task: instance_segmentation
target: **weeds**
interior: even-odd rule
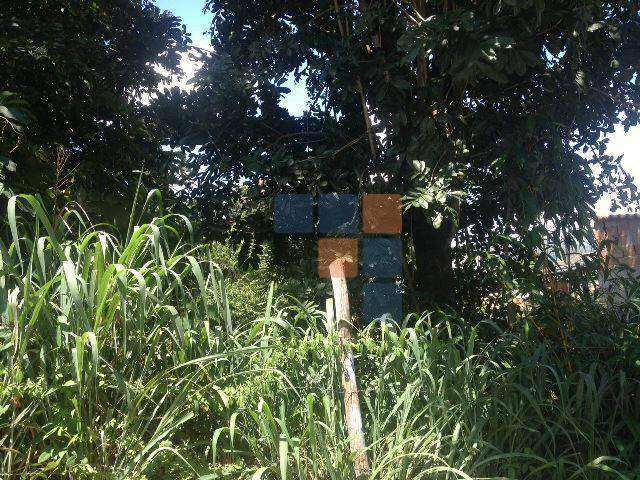
[[[8,232],[1,245],[0,296],[1,314],[0,471],[6,478],[83,478],[320,479],[343,480],[353,477],[342,417],[336,340],[314,298],[298,303],[272,282],[274,276],[268,265],[246,273],[235,269],[230,247],[193,243],[189,221],[177,215],[157,216],[146,223],[134,221],[124,240],[108,226],[92,225],[81,211],[67,209],[53,222],[35,196],[13,197],[8,207]],[[524,327],[507,332],[488,320],[473,326],[454,315],[432,312],[408,317],[405,325],[371,325],[360,331],[355,346],[372,470],[370,479],[391,480],[483,478],[562,479],[638,478],[640,441],[638,368],[630,359],[618,363],[598,358],[574,362],[570,369],[551,343]],[[625,355],[633,354],[638,332],[628,327],[618,339]]]

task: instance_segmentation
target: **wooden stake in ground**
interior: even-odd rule
[[[329,267],[334,296],[336,320],[340,343],[340,362],[342,370],[342,383],[344,394],[345,421],[349,438],[350,449],[354,457],[354,469],[356,478],[360,479],[367,475],[370,470],[365,441],[360,407],[359,396],[354,367],[354,360],[351,345],[352,338],[350,326],[351,318],[347,283],[345,273],[345,263],[356,259],[340,258],[331,263]]]
[[[333,298],[326,298],[326,309],[327,325],[327,329],[328,333],[332,333],[335,328],[335,314]]]

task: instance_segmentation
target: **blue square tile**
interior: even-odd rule
[[[363,290],[363,317],[365,322],[369,322],[381,320],[386,321],[392,320],[398,322],[402,322],[402,305],[403,301],[402,294],[402,287],[394,283],[369,283],[364,285]]]
[[[366,276],[380,278],[390,278],[402,276],[402,243],[400,238],[364,238],[362,246],[362,273]]]
[[[275,233],[286,234],[301,234],[312,233],[314,228],[313,221],[313,199],[311,194],[280,194],[275,197],[274,204],[274,229]]]
[[[359,212],[359,201],[357,195],[345,194],[324,194],[319,197],[318,211],[319,223],[319,232],[325,234],[355,234],[359,232],[360,223]]]

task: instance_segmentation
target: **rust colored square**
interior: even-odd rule
[[[350,238],[322,238],[318,240],[318,273],[321,278],[330,278],[330,266],[335,260],[344,259],[345,278],[355,278],[358,274],[358,240]]]
[[[363,197],[363,233],[397,234],[401,233],[402,227],[402,207],[401,196],[397,194],[368,194]]]

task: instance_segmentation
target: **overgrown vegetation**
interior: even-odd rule
[[[613,208],[638,206],[638,188],[606,144],[615,128],[637,128],[639,117],[640,15],[638,1],[460,0],[326,0],[203,0],[201,7],[212,16],[209,48],[195,48],[183,22],[151,1],[24,0],[4,3],[0,9],[0,305],[0,476],[9,478],[353,480],[358,449],[349,446],[345,425],[364,425],[371,480],[456,479],[640,479],[640,280],[629,271],[611,271],[599,252],[575,254],[593,239],[594,203],[610,197]],[[337,328],[323,310],[330,286],[316,275],[315,237],[274,235],[272,199],[280,193],[396,193],[404,199],[402,239],[406,316],[401,322],[363,325],[358,311],[363,278],[350,280],[352,315],[342,308],[341,321],[354,321],[355,374],[345,347],[349,329]],[[345,419],[343,396],[358,383],[363,422]],[[307,94],[303,112],[283,108],[293,82]],[[187,89],[164,89],[178,79],[186,59],[198,63]],[[145,185],[152,189],[141,207],[138,201]]]
[[[52,219],[35,196],[12,198],[1,246],[0,295],[1,301],[0,472],[8,478],[62,478],[353,479],[343,420],[336,334],[308,289],[280,278],[265,247],[258,268],[238,269],[236,251],[227,245],[192,243],[188,219],[175,215],[157,216],[120,234],[107,225],[92,225],[80,209],[66,208]],[[632,293],[614,309],[593,295],[540,297],[508,319],[487,314],[481,321],[461,318],[452,312],[432,311],[408,316],[404,325],[372,324],[358,332],[355,348],[373,479],[470,478],[561,479],[638,478],[640,439],[640,362],[637,319],[638,297]],[[552,315],[567,333],[563,338],[548,327]]]

